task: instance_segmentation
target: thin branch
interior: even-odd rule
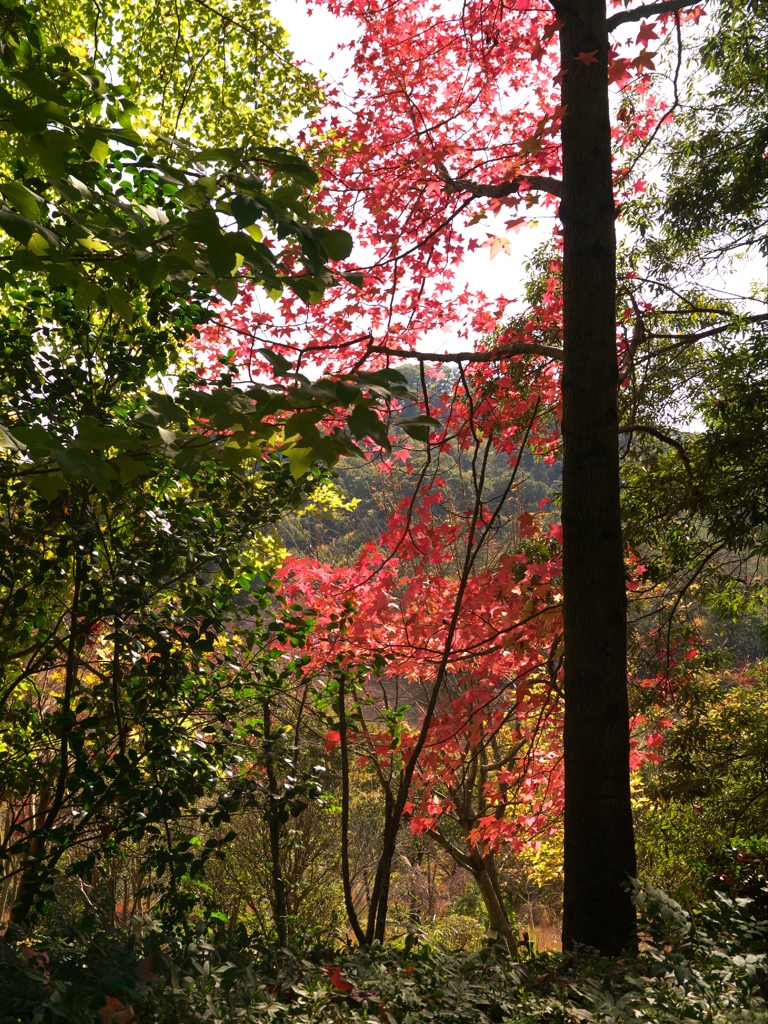
[[[473,871],[473,863],[471,857],[465,854],[447,840],[440,830],[439,825],[428,831],[429,837],[433,839],[444,851],[448,853],[457,864],[466,870]]]
[[[680,339],[685,342],[693,342],[720,334],[728,330],[735,329],[743,325],[759,323],[768,321],[768,313],[760,313],[738,318],[726,323],[715,326],[705,330],[696,332],[680,333],[649,332],[649,337],[663,339]]]
[[[698,6],[702,0],[661,0],[661,2],[645,5],[629,10],[621,11],[608,18],[606,23],[608,32],[612,32],[622,24],[639,21],[645,18],[667,13],[678,12],[687,8]]]
[[[636,432],[640,432],[648,434],[654,437],[675,449],[684,463],[689,478],[693,481],[693,474],[691,464],[683,446],[679,441],[651,426],[639,424],[619,425],[618,434],[632,434]]]

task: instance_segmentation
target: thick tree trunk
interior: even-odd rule
[[[564,116],[562,125],[563,191],[560,212],[564,236],[563,275],[564,358],[563,369],[563,494],[562,498],[565,680],[565,821],[563,946],[567,949],[580,942],[614,955],[635,940],[635,914],[624,882],[636,872],[629,783],[629,737],[626,661],[626,603],[619,498],[615,269],[615,214],[611,170],[611,144],[607,78],[607,38],[605,0],[569,0],[556,6],[560,27]]]

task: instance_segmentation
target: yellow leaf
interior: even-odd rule
[[[98,163],[103,165],[109,154],[109,146],[104,140],[98,139],[94,142],[89,155]]]
[[[490,242],[490,258],[492,259],[502,251],[509,254],[511,250],[511,244],[508,238],[504,237],[493,237]]]

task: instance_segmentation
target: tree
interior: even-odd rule
[[[641,225],[646,240],[634,265],[640,276],[638,287],[647,297],[640,324],[649,344],[656,343],[665,359],[648,350],[638,371],[639,408],[631,411],[631,421],[660,421],[659,404],[664,388],[680,406],[693,410],[706,429],[698,436],[685,436],[675,455],[689,483],[673,485],[690,515],[706,522],[709,535],[732,550],[754,555],[765,549],[764,420],[760,415],[765,383],[765,300],[759,289],[741,301],[714,293],[699,281],[711,266],[727,265],[731,256],[766,250],[765,214],[768,177],[765,160],[766,114],[761,74],[768,46],[758,4],[719,4],[707,33],[697,40],[690,58],[710,76],[702,84],[698,75],[680,95],[674,126],[654,149],[664,164],[664,181],[639,204],[632,218]],[[677,311],[657,310],[664,287],[673,282],[681,298]]]
[[[162,147],[162,140],[184,138],[198,146],[242,146],[271,144],[293,118],[304,117],[316,109],[320,94],[318,82],[296,64],[286,42],[286,34],[263,0],[238,0],[224,4],[210,4],[202,0],[180,0],[171,7],[159,3],[141,4],[128,0],[110,0],[97,6],[85,0],[74,0],[63,6],[43,0],[37,6],[37,17],[46,36],[73,52],[87,50],[93,63],[107,73],[110,81],[121,82],[136,107],[137,126],[145,133],[147,129]]]
[[[314,426],[328,408],[357,408],[361,388],[346,382],[343,397],[301,378],[289,389],[233,387],[233,367],[226,357],[209,380],[192,365],[187,343],[196,330],[219,317],[210,292],[236,295],[239,271],[275,293],[287,284],[310,299],[335,281],[326,263],[350,251],[350,236],[325,226],[305,203],[316,177],[303,160],[278,147],[196,153],[183,144],[167,146],[179,159],[158,154],[130,128],[131,105],[98,69],[63,46],[49,44],[28,9],[12,5],[4,11],[0,102],[4,115],[2,242],[0,489],[2,496],[2,725],[5,748],[2,903],[19,921],[47,897],[57,872],[95,872],[103,852],[117,858],[126,843],[143,852],[146,891],[169,879],[169,911],[183,906],[182,875],[197,870],[227,839],[214,835],[198,854],[190,830],[207,790],[215,803],[202,811],[202,821],[218,828],[238,799],[254,799],[259,780],[237,777],[237,749],[250,743],[258,724],[237,731],[231,722],[247,703],[262,704],[298,668],[280,646],[300,637],[307,626],[277,611],[268,630],[272,557],[257,536],[312,489],[323,473],[311,463],[355,448],[337,424],[323,434]],[[281,425],[304,413],[309,441]],[[241,670],[232,670],[236,639],[247,656]],[[379,387],[400,377],[372,376]]]
[[[393,456],[415,480],[415,494],[397,503],[379,543],[367,543],[354,564],[333,568],[308,558],[288,559],[281,570],[288,600],[308,607],[316,619],[312,656],[321,680],[315,704],[326,712],[328,746],[340,748],[342,857],[347,913],[359,942],[384,941],[396,844],[404,815],[409,816],[413,830],[435,837],[459,864],[476,876],[493,927],[513,951],[516,946],[495,867],[494,852],[505,841],[520,849],[551,824],[549,811],[558,801],[558,759],[539,751],[558,706],[559,593],[557,584],[560,568],[556,526],[545,536],[529,512],[518,513],[513,502],[525,449],[538,449],[550,437],[533,436],[542,394],[507,402],[489,373],[462,374],[463,402],[457,392],[432,397],[426,414],[398,417],[402,433]],[[381,836],[375,874],[366,905],[353,890],[349,861],[350,771],[355,758],[368,767],[382,797]],[[467,851],[449,843],[441,829],[453,812]],[[451,503],[445,481],[454,461],[465,476]],[[411,438],[426,439],[423,450]]]
[[[608,94],[608,31],[604,0],[584,0],[557,10],[563,22],[560,32],[563,120],[561,125],[563,184],[560,217],[563,228],[563,413],[563,602],[565,719],[564,728],[565,804],[563,947],[579,942],[616,954],[633,938],[634,912],[624,886],[636,873],[629,781],[629,740],[626,650],[626,603],[619,491],[616,331],[615,208],[611,160],[611,130]]]
[[[647,46],[671,20],[681,25],[687,4],[676,0],[620,11],[608,17],[603,0],[554,5],[554,13],[526,3],[504,12],[480,2],[464,6],[458,18],[417,3],[372,6],[351,0],[332,9],[359,18],[362,32],[352,65],[360,83],[352,118],[344,124],[332,110],[313,130],[330,132],[342,156],[325,174],[326,202],[368,242],[373,258],[362,293],[319,305],[310,343],[300,336],[303,325],[292,302],[282,304],[281,339],[286,348],[326,366],[404,358],[431,329],[485,340],[479,350],[441,358],[464,363],[494,363],[511,377],[518,358],[562,361],[563,524],[566,810],[564,944],[585,943],[612,954],[634,939],[634,914],[625,880],[635,872],[629,782],[625,575],[619,495],[615,233],[616,199],[631,193],[628,167],[612,168],[612,148],[629,147],[647,134],[664,110],[647,89],[653,60]],[[456,229],[469,205],[486,198],[491,212],[514,211],[509,227],[521,224],[521,212],[536,205],[540,191],[547,209],[560,199],[558,243],[543,292],[526,316],[505,323],[504,307],[466,289],[446,301],[460,256],[479,243],[461,239]],[[622,26],[641,22],[634,57],[619,55],[609,36]],[[609,83],[624,89],[620,117],[611,125]],[[492,256],[504,248],[504,238],[489,237]]]
[[[686,252],[698,259],[755,246],[766,256],[766,201],[768,197],[768,177],[765,164],[765,147],[768,134],[768,114],[762,74],[768,49],[764,3],[726,0],[713,10],[708,32],[694,44],[692,60],[705,73],[694,77],[686,94],[680,98],[679,116],[664,149],[665,177],[662,195],[665,231],[656,233],[676,242],[676,256]]]

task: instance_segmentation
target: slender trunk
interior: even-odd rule
[[[280,859],[281,843],[280,802],[276,774],[274,768],[274,743],[271,726],[271,712],[268,699],[262,702],[263,718],[263,748],[268,787],[267,806],[266,816],[268,825],[271,871],[273,917],[279,945],[283,947],[287,945],[287,914],[285,886]]]
[[[343,672],[339,675],[339,723],[340,735],[342,799],[341,808],[341,857],[343,890],[345,906],[348,918],[356,939],[362,945],[366,945],[366,936],[361,927],[354,903],[351,882],[349,859],[349,835],[350,789],[348,740],[346,716],[346,702],[345,679]]]
[[[370,900],[366,932],[366,943],[369,944],[376,939],[384,941],[390,881],[399,824],[398,807],[400,807],[399,796],[402,782],[398,788],[398,798],[393,798],[389,790],[385,791],[384,825],[382,837],[381,852],[378,863]],[[403,813],[401,807],[399,813]]]
[[[491,852],[483,856],[474,849],[472,854],[473,866],[472,872],[477,882],[483,902],[489,917],[490,928],[498,934],[504,941],[510,953],[514,955],[517,951],[517,942],[508,916],[505,908],[494,857]]]
[[[30,866],[23,871],[16,889],[15,902],[11,912],[11,919],[18,925],[27,918],[44,878],[49,875],[54,865],[63,853],[63,847],[45,864],[47,838],[65,801],[67,790],[66,786],[69,775],[70,734],[76,721],[72,706],[78,675],[77,653],[80,627],[80,598],[84,575],[81,555],[76,547],[74,555],[73,588],[70,609],[69,635],[67,643],[63,693],[60,715],[59,763],[55,789],[44,813],[35,816],[34,827],[35,832],[25,858]]]
[[[635,941],[635,914],[624,882],[636,872],[629,783],[629,739],[626,658],[626,603],[620,513],[617,400],[618,375],[616,346],[615,213],[612,179],[605,0],[569,0],[555,5],[561,26],[562,102],[565,109],[562,126],[563,188],[560,216],[563,227],[563,492],[562,496],[565,681],[564,761],[565,765],[564,949],[582,942],[611,956]]]

